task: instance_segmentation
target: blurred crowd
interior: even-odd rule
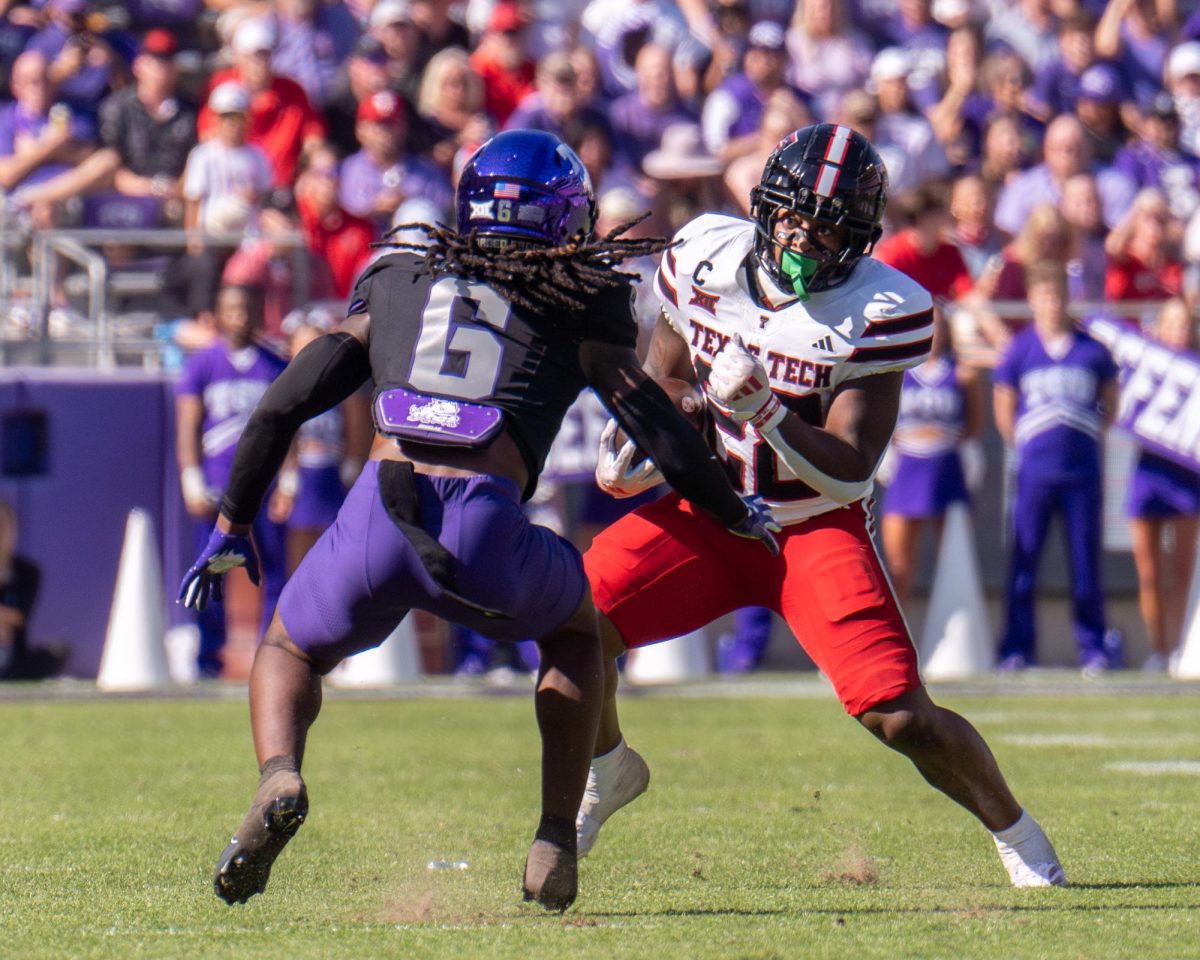
[[[653,215],[636,230],[668,235],[701,210],[745,211],[767,155],[782,135],[813,120],[843,121],[872,138],[885,159],[893,186],[888,239],[877,255],[922,278],[940,298],[960,304],[955,330],[991,360],[1024,318],[995,310],[991,303],[1023,299],[1023,265],[1047,256],[1066,263],[1075,300],[1135,302],[1200,297],[1200,159],[1200,5],[1188,0],[849,0],[312,0],[0,0],[0,179],[8,214],[36,226],[185,227],[192,239],[162,270],[187,346],[206,341],[221,279],[264,290],[267,335],[279,335],[283,316],[303,302],[344,299],[374,240],[400,224],[449,219],[456,172],[473,149],[497,129],[532,126],[554,132],[576,148],[595,182],[605,229],[649,209]],[[281,238],[300,236],[309,255],[302,270]]]

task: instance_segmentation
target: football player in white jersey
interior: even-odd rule
[[[986,743],[965,719],[932,703],[920,679],[914,645],[871,538],[868,502],[875,471],[896,423],[903,371],[926,360],[932,339],[932,298],[920,285],[868,255],[880,233],[887,191],[887,171],[872,144],[849,127],[826,123],[800,129],[777,145],[752,196],[751,220],[705,214],[682,228],[655,278],[663,309],[644,367],[655,377],[681,377],[702,385],[715,420],[716,446],[745,494],[761,494],[783,526],[778,557],[724,535],[719,526],[678,496],[669,495],[626,516],[597,537],[584,560],[607,642],[606,701],[588,786],[577,823],[580,856],[590,850],[605,819],[647,789],[649,769],[621,736],[615,703],[617,655],[629,649],[690,632],[739,607],[759,604],[782,614],[804,649],[830,680],[846,710],[885,744],[909,757],[927,781],[971,812],[991,831],[1014,887],[1066,885],[1064,870],[1039,824],[1015,801]],[[631,443],[618,447],[610,428],[602,445],[597,481],[613,495],[632,495],[656,480]]]

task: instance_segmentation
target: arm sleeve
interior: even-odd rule
[[[634,348],[637,342],[638,328],[634,308],[636,290],[632,284],[623,284],[618,287],[605,288],[596,295],[586,316],[584,337],[616,346]]]
[[[625,431],[659,468],[667,482],[682,496],[709,513],[726,526],[735,525],[745,518],[748,509],[732,488],[719,460],[708,446],[700,432],[691,427],[673,405],[661,388],[651,380],[646,379],[629,392],[617,395],[612,400],[611,412]]]
[[[354,392],[371,375],[369,357],[363,344],[349,333],[337,332],[322,337],[305,347],[266,391],[251,417],[239,441],[232,466],[229,484],[222,501],[221,512],[231,522],[240,524],[253,522],[268,486],[282,464],[296,432],[305,421],[339,404]]]

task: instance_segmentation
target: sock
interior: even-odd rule
[[[260,770],[260,780],[280,771],[286,771],[300,773],[296,759],[293,755],[277,755],[266,760]]]
[[[609,751],[601,755],[594,757],[591,765],[598,773],[618,762],[621,756],[627,748],[626,742],[622,736],[617,745]]]
[[[1009,827],[999,831],[995,831],[993,835],[997,840],[1015,847],[1036,833],[1037,829],[1036,821],[1023,809],[1021,815],[1016,822]]]
[[[543,814],[534,839],[550,842],[572,853],[576,853],[577,847],[576,828],[574,822],[565,818]]]

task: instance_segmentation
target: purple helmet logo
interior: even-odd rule
[[[500,133],[482,145],[465,164],[456,193],[457,229],[464,234],[476,230],[481,236],[531,241],[558,246],[580,231],[589,235],[595,223],[594,196],[590,177],[576,153],[550,133],[530,130],[517,130]]]

